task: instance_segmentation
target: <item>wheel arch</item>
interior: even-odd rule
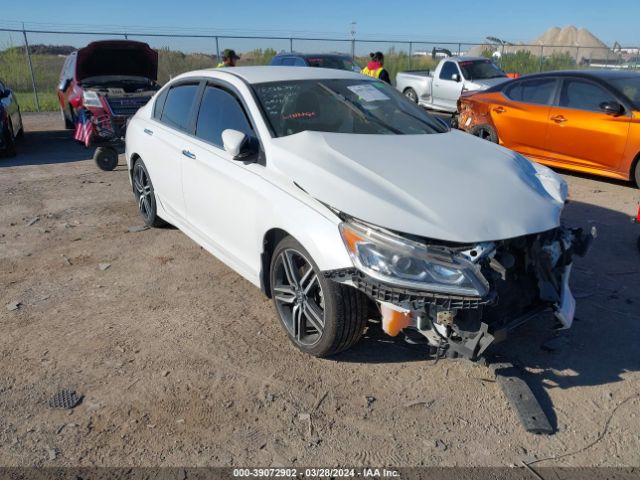
[[[629,179],[631,182],[636,184],[636,187],[640,188],[640,180],[639,178],[637,182],[636,180],[636,175],[635,177],[636,169],[639,168],[640,160],[640,152],[638,152],[635,157],[631,163],[631,164],[629,172]]]
[[[264,234],[262,244],[263,246],[260,261],[260,287],[263,293],[269,298],[271,298],[270,271],[271,262],[273,254],[278,243],[287,236],[291,236],[295,238],[286,231],[280,228],[271,228]]]

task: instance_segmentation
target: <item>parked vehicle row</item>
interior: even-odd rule
[[[329,356],[351,347],[361,335],[369,318],[378,318],[387,333],[414,332],[441,354],[477,358],[511,329],[547,309],[554,311],[560,328],[570,328],[576,306],[568,284],[573,256],[586,253],[591,235],[559,224],[568,189],[563,179],[544,166],[530,162],[522,155],[450,128],[410,102],[385,82],[346,71],[301,67],[242,67],[190,72],[171,80],[131,120],[126,133],[126,157],[134,196],[144,221],[153,227],[169,221],[272,298],[280,322],[294,345],[310,355]]]
[[[458,103],[460,129],[505,146],[541,163],[586,173],[633,181],[640,187],[640,73],[625,71],[579,71],[551,72],[526,76],[475,94],[463,94]]]

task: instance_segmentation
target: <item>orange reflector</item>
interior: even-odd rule
[[[345,242],[348,248],[352,253],[356,254],[356,243],[364,240],[363,238],[347,227],[342,227],[342,235]]]

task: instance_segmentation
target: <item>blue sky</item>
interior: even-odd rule
[[[355,37],[479,42],[489,35],[512,41],[528,41],[552,26],[574,25],[587,28],[609,45],[615,41],[628,45],[640,45],[640,30],[637,25],[640,12],[640,0],[619,0],[606,2],[602,0],[565,1],[561,0],[498,1],[456,0],[448,2],[425,0],[401,0],[380,2],[356,0],[293,1],[277,0],[195,1],[155,0],[151,2],[139,0],[112,0],[100,3],[105,8],[95,9],[86,0],[57,3],[50,0],[27,0],[22,2],[10,1],[3,6],[0,26],[14,26],[23,21],[33,28],[65,28],[75,29],[108,26],[114,29],[127,26],[132,30],[197,30],[211,32],[229,32],[253,34],[267,33],[284,34],[289,31],[298,36],[318,35],[347,37],[351,21],[357,22]],[[39,36],[34,43],[83,43],[84,39],[66,42],[50,36]],[[209,41],[192,41],[187,49],[209,49]]]

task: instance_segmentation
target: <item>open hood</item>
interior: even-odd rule
[[[445,241],[468,243],[505,239],[544,231],[558,226],[567,186],[562,179],[545,167],[533,164],[519,154],[456,130],[447,133],[422,135],[363,135],[305,132],[272,140],[273,154],[268,157],[272,166],[318,200],[347,214],[378,226],[397,231]]]
[[[142,42],[119,40],[105,41],[93,42],[78,51],[76,67],[76,80],[81,81],[86,78],[98,76],[133,76],[144,77],[155,81],[157,77],[158,65],[158,53],[147,44]]]

